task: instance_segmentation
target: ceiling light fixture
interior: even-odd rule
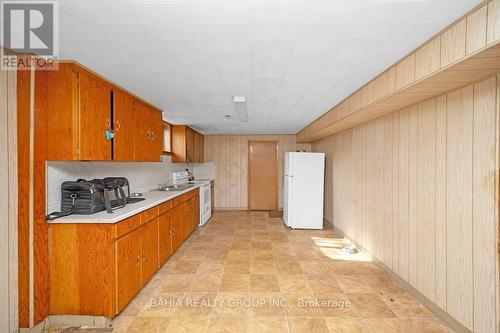
[[[234,96],[233,99],[234,104],[235,102],[235,107],[238,115],[241,122],[248,122],[248,111],[246,105],[246,100],[245,96]]]

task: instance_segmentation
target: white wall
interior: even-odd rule
[[[145,192],[157,188],[159,183],[170,183],[172,180],[172,172],[185,170],[187,167],[193,173],[195,177],[201,179],[214,177],[214,171],[213,163],[189,164],[190,165],[183,164],[171,163],[171,158],[168,156],[163,156],[163,162],[159,163],[155,162],[103,162],[53,161],[47,162],[47,212],[60,211],[60,192],[61,184],[65,181],[72,181],[80,178],[87,179],[102,178],[112,176],[123,177],[128,178],[132,192]]]

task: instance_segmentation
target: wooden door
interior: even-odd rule
[[[79,160],[111,160],[111,141],[106,139],[105,132],[111,129],[111,88],[106,82],[83,71],[79,71],[79,156]]]
[[[187,158],[186,163],[191,163],[195,161],[194,152],[194,132],[191,128],[187,127],[186,128],[186,154]]]
[[[158,263],[158,218],[154,218],[151,222],[146,223],[142,228],[141,242],[142,254],[142,285],[145,285],[149,280],[156,272],[159,266]]]
[[[183,240],[182,235],[182,215],[183,211],[182,209],[182,205],[178,205],[171,210],[173,211],[172,218],[172,253],[176,251],[180,246],[181,245]]]
[[[163,126],[162,113],[156,110],[152,110],[150,114],[150,125],[149,125],[151,132],[151,145],[150,156],[149,160],[155,162],[160,161],[161,156],[163,152]]]
[[[117,303],[116,313],[120,312],[129,302],[141,288],[141,263],[140,234],[140,230],[136,230],[115,242],[115,254],[116,276],[116,305]]]
[[[171,256],[172,252],[172,237],[171,233],[173,212],[174,211],[170,210],[159,216],[159,266],[161,267],[167,260]]]
[[[150,118],[150,110],[148,106],[141,102],[136,100],[134,104],[134,122],[135,126],[134,131],[135,155],[135,161],[149,161],[150,157],[151,143]]]
[[[114,90],[114,131],[115,135],[113,140],[114,154],[113,159],[119,161],[134,161],[134,102],[132,97],[128,94],[120,90]]]
[[[248,196],[249,200],[248,205],[250,210],[276,210],[278,205],[278,174],[277,151],[277,142],[264,142],[250,141],[248,151]]]

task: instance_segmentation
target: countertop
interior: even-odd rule
[[[200,187],[201,184],[197,184],[183,191],[169,192],[155,190],[143,193],[145,200],[136,203],[130,204],[122,208],[116,209],[113,213],[109,214],[106,210],[90,215],[71,215],[53,220],[47,221],[48,223],[55,224],[94,223],[111,224],[119,222],[127,218],[137,214],[183,194],[191,191]]]

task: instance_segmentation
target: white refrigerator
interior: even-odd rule
[[[291,228],[302,229],[323,229],[324,178],[325,158],[325,153],[315,153],[285,152],[284,171],[283,212],[283,218],[286,225]]]

